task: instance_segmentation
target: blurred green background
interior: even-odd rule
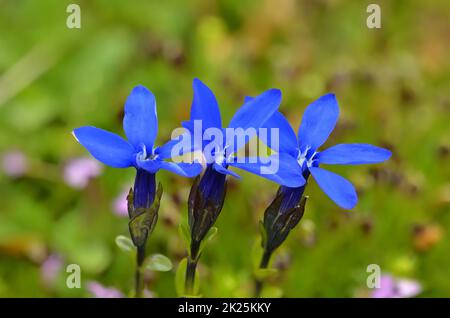
[[[188,118],[192,95],[191,82],[194,77],[201,78],[216,94],[226,124],[245,97],[275,86],[283,91],[282,111],[297,129],[306,105],[327,92],[335,92],[340,103],[341,113],[338,125],[325,146],[346,142],[365,142],[387,147],[395,153],[389,162],[374,166],[330,167],[356,184],[360,200],[354,211],[341,211],[312,181],[306,190],[310,198],[304,218],[275,256],[273,266],[280,268],[279,275],[267,283],[266,295],[290,297],[362,297],[370,295],[366,287],[366,265],[379,264],[384,273],[416,280],[423,288],[421,297],[450,296],[450,243],[448,239],[450,213],[450,3],[446,1],[374,1],[381,6],[382,29],[368,29],[366,23],[368,1],[319,0],[183,1],[10,1],[0,0],[0,152],[4,165],[0,175],[0,297],[92,297],[85,285],[93,280],[129,295],[133,288],[134,259],[115,245],[115,236],[128,234],[128,219],[114,214],[114,200],[133,183],[134,171],[106,167],[85,186],[72,187],[63,176],[71,159],[90,156],[71,136],[71,129],[84,125],[94,125],[120,134],[124,100],[135,85],[142,84],[151,89],[157,98],[159,122],[158,144],[169,140],[172,129]],[[231,179],[227,200],[217,223],[218,237],[204,250],[199,267],[203,296],[247,297],[252,295],[252,248],[259,239],[258,222],[278,185],[239,170],[241,181]],[[165,189],[158,224],[148,244],[148,253],[164,253],[176,264],[185,256],[185,248],[177,230],[187,213],[186,200],[192,180],[179,178],[165,171],[157,174]],[[146,272],[146,287],[157,297],[176,296],[172,272]],[[65,267],[70,263],[80,264],[83,284],[80,289],[67,289]],[[66,7],[71,2],[81,6],[81,29],[68,29]],[[49,257],[60,261],[49,266]]]

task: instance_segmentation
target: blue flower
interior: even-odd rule
[[[168,151],[172,146],[170,142],[160,147],[155,147],[155,143],[158,127],[155,97],[148,89],[140,85],[134,88],[125,103],[125,115],[123,121],[123,127],[128,141],[116,134],[91,126],[86,126],[75,129],[73,133],[78,142],[86,148],[92,156],[101,162],[112,167],[119,168],[135,167],[137,171],[134,190],[134,208],[148,208],[154,200],[155,194],[155,173],[160,169],[167,170],[186,177],[193,177],[199,174],[202,168],[199,163],[176,163],[165,160],[170,158],[170,151]]]
[[[206,170],[200,179],[196,181],[191,189],[188,202],[188,218],[191,234],[190,255],[195,258],[199,250],[200,243],[216,221],[222,209],[226,192],[226,176],[231,175],[240,178],[235,172],[228,170],[229,165],[240,168],[262,176],[276,182],[281,182],[291,186],[301,185],[295,180],[295,168],[288,168],[278,156],[269,159],[276,160],[278,170],[274,173],[262,173],[265,163],[254,158],[239,161],[234,154],[242,147],[256,134],[258,129],[277,111],[281,101],[281,92],[277,89],[269,89],[253,99],[247,100],[232,118],[227,128],[223,128],[221,117],[217,101],[212,91],[198,79],[194,79],[193,84],[194,95],[190,115],[190,120],[182,124],[187,131],[184,136],[194,136],[193,149],[201,150],[206,162]],[[235,134],[237,130],[244,132],[244,138],[240,138]],[[201,140],[197,140],[197,134],[201,134]],[[201,126],[201,131],[197,131],[199,122]],[[302,173],[299,167],[297,172]]]
[[[252,136],[253,131],[255,135],[258,129],[276,112],[281,102],[281,91],[277,89],[269,89],[256,97],[247,99],[231,120],[227,128],[223,128],[218,103],[212,91],[198,79],[194,79],[193,84],[194,94],[189,121],[182,124],[191,134],[195,134],[195,122],[199,120],[202,124],[202,133],[208,135],[208,130],[216,130],[222,132],[222,140],[211,137],[209,141],[203,138],[200,145],[196,144],[194,148],[201,148],[208,163],[206,168],[219,174],[230,175],[240,179],[239,174],[227,169],[231,166],[245,170],[281,184],[294,187],[304,184],[294,177],[302,171],[290,156],[280,155],[272,156],[263,162],[257,158],[247,158],[241,161],[235,156],[236,152],[245,145]],[[246,138],[239,138],[234,134],[229,134],[234,128],[234,131],[249,132]],[[267,167],[267,161],[277,168],[273,171],[264,171],[263,167]],[[200,183],[200,189],[204,186]],[[205,183],[204,187],[210,187]]]
[[[304,182],[312,175],[322,190],[339,206],[345,209],[352,209],[357,203],[357,195],[354,187],[348,180],[336,174],[318,167],[323,164],[342,164],[351,165],[366,164],[382,162],[390,158],[391,151],[368,144],[339,144],[322,151],[318,150],[325,142],[335,127],[339,114],[339,107],[334,94],[328,94],[321,97],[306,108],[301,124],[298,130],[298,138],[286,119],[281,113],[277,112],[263,125],[267,128],[279,128],[280,144],[277,150],[280,154],[287,155],[296,160],[302,172],[297,174],[296,178]],[[282,210],[286,211],[296,205],[303,194],[304,186],[294,188],[281,187],[285,197]],[[264,142],[271,148],[271,138],[263,138]]]

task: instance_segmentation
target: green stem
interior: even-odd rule
[[[138,298],[142,298],[144,286],[143,275],[143,270],[142,266],[145,258],[145,244],[137,247],[136,269],[135,276],[135,297]]]
[[[185,282],[185,292],[187,296],[193,296],[194,294],[195,274],[198,261],[198,258],[193,259],[192,260],[190,256],[187,259],[187,264]]]
[[[269,251],[265,249],[262,257],[261,260],[259,268],[262,269],[263,269],[267,268],[272,254],[272,251]],[[263,285],[263,281],[259,279],[255,279],[255,298],[259,298],[262,291]]]
[[[192,241],[190,247],[190,253],[187,258],[187,263],[185,279],[185,294],[188,296],[194,296],[194,292],[195,280],[196,269],[199,259],[199,254],[200,242]]]

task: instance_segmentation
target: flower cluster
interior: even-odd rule
[[[127,140],[116,134],[91,126],[79,127],[72,132],[75,138],[100,162],[115,168],[135,167],[136,171],[134,186],[127,196],[130,233],[133,241],[138,249],[138,265],[142,264],[145,242],[156,224],[162,187],[156,185],[156,173],[161,169],[186,177],[197,177],[191,190],[188,202],[188,215],[190,243],[185,287],[191,292],[201,243],[216,221],[222,209],[226,192],[226,175],[241,178],[236,172],[229,170],[229,166],[241,169],[278,183],[280,188],[273,202],[266,210],[263,223],[263,245],[267,259],[263,262],[266,266],[270,255],[286,238],[290,230],[295,227],[303,215],[306,199],[304,192],[308,178],[311,174],[322,189],[336,204],[345,209],[352,209],[357,203],[356,191],[350,182],[338,175],[323,169],[319,165],[334,164],[346,164],[350,165],[381,162],[387,160],[391,154],[388,150],[365,144],[341,144],[319,152],[335,126],[340,112],[335,96],[330,94],[321,97],[306,108],[297,136],[288,122],[278,110],[281,102],[281,90],[270,89],[255,97],[247,97],[225,129],[223,125],[218,103],[212,91],[198,79],[193,79],[193,98],[189,121],[183,122],[184,133],[159,147],[155,143],[158,127],[155,96],[144,86],[135,87],[126,101],[123,127]],[[261,156],[240,158],[236,155],[255,135],[274,151],[264,161]],[[203,165],[198,161],[180,162],[175,158],[200,151]],[[196,138],[199,132],[202,139]]]

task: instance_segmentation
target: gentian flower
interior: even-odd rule
[[[96,127],[86,126],[75,129],[73,133],[78,142],[84,146],[90,153],[94,157],[101,162],[112,167],[119,168],[135,167],[137,172],[135,180],[134,193],[134,208],[148,208],[152,203],[156,194],[155,179],[155,173],[160,169],[167,170],[186,177],[192,177],[198,175],[201,171],[201,166],[197,163],[176,163],[168,161],[170,152],[166,151],[167,144],[156,148],[155,143],[158,127],[155,97],[148,89],[141,85],[134,88],[125,103],[125,115],[123,121],[123,127],[128,141],[115,134]]]
[[[198,175],[203,167],[197,163],[176,163],[164,160],[170,158],[170,152],[165,148],[171,148],[170,142],[160,147],[155,147],[154,143],[156,138],[158,126],[155,97],[148,89],[141,85],[134,88],[125,103],[125,115],[123,121],[123,127],[128,141],[113,133],[91,126],[79,127],[72,132],[75,138],[99,161],[112,167],[121,168],[133,167],[137,169],[134,185],[134,191],[130,191],[128,198],[128,212],[131,220],[129,225],[130,233],[134,243],[141,252],[148,236],[153,229],[156,223],[160,197],[162,193],[162,188],[156,189],[155,174],[160,169],[167,170],[183,176],[190,177]],[[154,198],[158,192],[158,201]],[[138,261],[143,261],[141,256]]]
[[[287,186],[297,186],[303,184],[293,177],[302,170],[297,169],[296,161],[287,156],[271,156],[270,160],[277,160],[277,170],[272,173],[262,173],[262,168],[265,164],[255,158],[247,158],[241,161],[233,155],[252,137],[251,133],[245,138],[235,138],[238,136],[227,131],[253,129],[255,133],[277,110],[281,101],[281,91],[277,89],[270,89],[254,98],[246,100],[244,104],[234,115],[227,128],[222,128],[221,116],[217,101],[212,91],[198,79],[194,79],[193,84],[194,95],[191,110],[190,120],[182,124],[191,134],[195,134],[195,121],[202,121],[202,134],[208,135],[208,130],[214,129],[222,132],[223,139],[212,138],[208,140],[203,139],[202,144],[193,146],[202,149],[207,161],[207,178],[212,184],[219,183],[213,188],[210,183],[200,184],[200,188],[211,194],[211,198],[217,199],[220,191],[216,189],[219,184],[223,184],[225,180],[224,175],[231,175],[239,179],[240,176],[227,168],[231,166],[242,169]]]
[[[207,163],[206,169],[198,185],[198,189],[204,202],[210,201],[214,204],[216,213],[212,213],[210,222],[214,222],[217,216],[213,217],[221,207],[224,197],[226,175],[231,175],[240,178],[235,172],[228,170],[229,166],[237,167],[279,183],[290,186],[297,186],[303,184],[301,180],[294,178],[301,170],[298,166],[296,160],[284,155],[271,156],[270,160],[277,160],[277,170],[270,173],[262,173],[262,168],[265,164],[255,158],[248,158],[239,161],[234,155],[252,136],[250,135],[240,139],[234,134],[229,132],[238,129],[242,131],[253,129],[254,133],[276,112],[281,101],[281,91],[277,89],[270,89],[256,97],[246,101],[242,107],[235,113],[227,128],[223,128],[218,103],[212,91],[198,79],[194,79],[193,84],[194,95],[191,110],[190,121],[181,124],[195,137],[195,127],[196,121],[200,121],[202,125],[202,136],[208,137],[208,132],[216,130],[222,133],[219,138],[203,138],[199,146],[199,141],[194,140],[193,148],[202,150]],[[202,204],[197,203],[197,207],[192,209],[203,212]],[[206,233],[201,233],[200,238]]]
[[[143,291],[142,268],[145,257],[145,245],[148,237],[156,225],[162,189],[160,184],[156,190],[155,173],[161,169],[167,170],[186,177],[193,177],[199,174],[203,168],[197,163],[178,163],[166,161],[170,156],[173,143],[170,142],[160,147],[154,147],[158,128],[156,104],[154,95],[144,86],[139,85],[133,89],[126,101],[123,122],[123,127],[128,141],[113,133],[91,126],[79,127],[72,132],[75,137],[96,159],[105,164],[117,168],[135,167],[136,171],[134,189],[130,189],[127,199],[128,203],[128,213],[130,218],[129,229],[132,240],[137,249],[137,265],[135,277],[136,285],[136,296],[141,298]]]
[[[240,178],[235,172],[228,170],[229,166],[240,168],[277,182],[281,182],[290,186],[300,186],[295,177],[295,169],[276,156],[269,159],[277,161],[277,169],[271,173],[262,173],[264,164],[255,158],[243,160],[238,159],[234,155],[256,132],[277,110],[281,101],[281,91],[277,89],[270,89],[251,100],[245,102],[232,118],[227,128],[223,128],[221,117],[217,101],[212,91],[198,79],[194,79],[193,84],[194,95],[190,115],[190,120],[182,124],[190,136],[194,136],[193,149],[201,150],[206,161],[206,169],[200,180],[196,180],[190,192],[188,203],[188,218],[191,238],[186,277],[186,291],[188,295],[192,293],[196,265],[198,260],[200,244],[217,219],[221,211],[224,202],[226,189],[226,176],[231,175]],[[237,139],[236,129],[247,133],[249,128],[249,134]],[[197,140],[197,126],[201,122],[201,141]],[[290,160],[292,162],[296,164],[296,160]],[[298,172],[302,171],[298,168]]]
[[[331,164],[357,165],[383,162],[390,158],[391,154],[389,150],[366,144],[340,144],[319,152],[320,146],[324,144],[338,121],[339,109],[337,101],[334,94],[328,94],[321,97],[306,108],[301,124],[298,130],[298,138],[283,115],[277,111],[263,126],[271,128],[279,127],[280,142],[279,149],[275,149],[281,154],[285,154],[296,160],[301,172],[295,177],[304,183],[311,174],[322,190],[340,207],[346,209],[351,209],[357,204],[357,195],[354,187],[348,180],[336,174],[321,168],[320,165]],[[298,203],[303,194],[304,186],[294,188],[282,187],[281,191],[285,193],[286,198],[282,205],[282,210],[286,211]],[[265,143],[271,148],[270,138],[266,138]]]
[[[292,171],[300,185],[295,187],[282,185],[279,189],[275,198],[266,210],[261,224],[263,256],[259,268],[267,268],[271,255],[285,240],[290,232],[299,222],[303,216],[307,197],[303,195],[307,180],[311,174],[320,187],[336,204],[345,209],[352,209],[357,204],[357,194],[352,184],[344,178],[336,174],[320,168],[320,164],[360,164],[381,162],[390,158],[391,152],[385,149],[366,144],[343,144],[337,145],[323,151],[319,151],[320,146],[324,144],[335,126],[339,115],[339,108],[335,97],[332,93],[321,97],[306,108],[297,136],[286,119],[281,113],[277,112],[268,120],[264,123],[263,127],[268,128],[267,132],[271,132],[273,128],[278,128],[279,143],[274,145],[271,137],[266,134],[259,134],[260,139],[270,148],[278,152],[280,156],[287,156],[296,161],[295,167]],[[262,287],[262,280],[255,280],[255,295],[259,297]]]

